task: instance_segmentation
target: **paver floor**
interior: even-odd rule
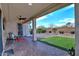
[[[24,39],[20,41],[16,41],[18,42],[14,41],[14,43],[7,46],[6,45],[6,50],[9,49],[13,49],[14,53],[13,55],[16,56],[69,56],[69,55],[66,51],[53,47],[43,43],[36,41],[37,42],[32,41],[32,38],[30,37],[24,37]]]

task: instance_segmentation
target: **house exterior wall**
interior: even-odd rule
[[[2,5],[0,4],[1,16],[1,20],[2,32],[2,40],[3,50],[4,52],[5,47],[6,39],[5,41],[6,36],[5,35],[5,31],[3,31],[3,16]],[[3,52],[2,53],[3,55]]]
[[[76,26],[76,34],[75,37],[76,35],[76,39],[75,42],[76,40],[75,51],[75,55],[78,56],[79,56],[79,3],[77,4],[75,4],[75,16],[76,20],[75,18]]]
[[[69,35],[67,34],[71,35],[72,30],[75,34],[75,27],[62,27],[60,28],[56,28],[57,30],[56,29],[56,34],[60,34],[60,32],[64,32],[62,33],[65,34]],[[48,28],[47,30],[46,28],[46,33],[51,33],[49,32],[54,33],[54,29],[52,28]]]
[[[2,35],[3,47],[3,52],[5,49],[6,42],[8,35],[9,34],[7,33],[12,32],[16,35],[17,35],[17,22],[16,17],[13,16],[13,11],[12,13],[13,10],[12,9],[8,11],[8,8],[6,4],[2,6],[1,4],[0,8],[2,12]],[[5,23],[5,30],[3,30],[3,18],[5,18],[6,22]],[[4,7],[3,8],[3,6],[4,6]]]
[[[6,4],[2,5],[3,18],[4,16],[6,20],[5,30],[3,30],[7,33],[12,32],[16,35],[17,35],[17,16],[15,16],[13,11],[14,11],[11,7],[10,9],[10,4],[9,6]],[[7,35],[7,34],[6,33],[6,35]]]
[[[9,32],[13,32],[17,37],[18,33],[18,28],[17,23],[18,25],[18,20],[17,15],[16,17],[12,11],[15,11],[12,9],[7,7],[7,4],[2,5],[4,6],[0,5],[0,7],[2,10],[2,20],[4,17],[6,21],[5,24],[5,30],[2,31],[2,34],[3,38],[2,36],[3,40],[3,48],[5,51],[5,46],[8,35]],[[28,30],[29,26],[28,23],[24,23],[26,24],[23,24],[23,28],[25,28],[23,32],[23,36],[31,35],[30,34]],[[2,22],[3,24],[3,21]]]
[[[52,28],[48,28],[46,31],[46,33],[53,33],[53,29]]]
[[[72,31],[75,32],[75,28],[71,27],[62,27],[64,28],[59,28],[57,29],[57,33],[60,34],[60,32],[63,32],[63,34],[67,34],[68,35],[69,34],[70,36]]]
[[[23,25],[23,36],[30,36],[30,27],[29,29],[30,25],[29,27],[29,22],[24,24]]]
[[[1,5],[0,6],[0,57],[2,55],[3,49],[3,31],[2,33],[3,30],[2,23],[3,25],[2,20],[2,16]]]

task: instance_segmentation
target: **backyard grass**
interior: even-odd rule
[[[64,48],[69,49],[73,47],[74,49],[75,47],[75,38],[62,37],[56,36],[54,37],[50,37],[42,39],[40,39],[40,41],[45,42],[49,44],[58,46]]]

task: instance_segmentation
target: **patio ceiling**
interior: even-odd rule
[[[62,8],[67,6],[73,3],[53,3],[55,4],[50,4],[50,5],[43,9],[39,12],[31,17],[27,20],[22,23],[25,23],[29,21],[35,19],[33,18],[37,18],[45,15],[55,11]]]
[[[16,17],[17,18],[19,16],[23,16],[27,18],[28,19],[37,13],[41,10],[48,6],[49,5],[51,5],[49,3],[43,4],[45,3],[41,4],[43,3],[38,3],[37,5],[37,3],[30,5],[27,4],[29,3],[11,3],[7,4],[9,3],[3,3],[5,4],[1,4],[2,9],[4,16],[6,16],[10,19],[12,17]]]
[[[58,9],[66,6],[70,4],[71,3],[65,3],[67,4],[63,3],[59,3],[61,4],[55,3],[33,3],[32,5],[28,5],[28,3],[8,3],[10,4],[7,3],[5,4],[1,4],[2,9],[3,13],[4,16],[8,19],[12,18],[13,17],[17,19],[18,16],[25,16],[27,19],[22,23],[25,23],[29,21],[34,19],[35,18],[42,16],[49,13]]]

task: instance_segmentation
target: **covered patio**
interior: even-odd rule
[[[12,42],[14,43],[9,43],[11,42],[10,40],[8,45],[7,43],[5,49],[6,51],[10,50],[13,50],[12,54],[11,52],[7,52],[9,53],[5,52],[4,52],[3,56],[7,55],[10,56],[69,56],[69,55],[66,51],[59,49],[55,47],[53,47],[43,43],[36,41],[38,42],[33,42],[32,39],[32,37],[24,37],[24,39],[17,41]]]
[[[13,4],[9,3],[11,4],[0,4],[1,5],[1,9],[0,7],[2,14],[1,16],[3,21],[2,21],[3,23],[1,24],[4,24],[4,28],[2,30],[2,39],[3,47],[3,51],[2,55],[7,55],[22,56],[47,56],[45,55],[50,56],[65,56],[69,55],[66,51],[58,49],[59,48],[52,47],[43,43],[37,41],[36,32],[36,19],[47,14],[55,11],[62,8],[67,6],[71,4],[69,3],[64,4],[66,3],[53,3],[55,4],[51,3],[42,3],[36,4],[38,3],[34,4],[29,4],[25,3],[23,4],[19,4],[15,3]],[[20,36],[18,35],[22,36],[23,39],[19,41],[13,40],[9,41],[8,43],[7,38],[9,32],[13,32],[16,36]],[[30,24],[29,26],[30,22],[31,20],[32,22],[33,34],[31,37],[30,34],[29,30]],[[10,49],[14,50],[13,51],[13,53],[11,54],[7,54],[4,52]],[[21,25],[19,29],[18,25],[19,24]]]

